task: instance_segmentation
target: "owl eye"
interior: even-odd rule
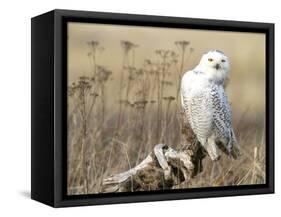
[[[222,59],[221,62],[226,62],[226,60],[224,59]]]
[[[211,62],[214,60],[212,58],[208,58],[208,61]]]

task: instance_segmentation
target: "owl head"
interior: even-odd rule
[[[203,55],[197,68],[199,70],[209,79],[216,81],[214,82],[222,83],[227,79],[230,67],[229,60],[227,56],[221,51],[217,50],[211,50]]]

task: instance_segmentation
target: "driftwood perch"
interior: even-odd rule
[[[191,156],[185,151],[177,151],[163,144],[159,144],[154,147],[154,151],[149,154],[140,164],[133,168],[123,173],[118,174],[104,179],[103,186],[103,192],[116,192],[148,190],[167,189],[171,188],[176,185],[186,180],[189,180],[194,170],[194,165]]]
[[[202,163],[203,158],[206,156],[205,152],[199,142],[197,142],[192,131],[188,128],[184,128],[182,132],[184,136],[184,139],[182,143],[183,149],[178,151],[163,144],[157,144],[149,155],[139,164],[135,167],[125,172],[114,175],[104,179],[102,185],[102,192],[122,192],[145,191],[154,190],[173,189],[178,185],[184,183],[189,183],[190,179],[203,170]],[[233,158],[237,158],[237,154],[235,152],[231,153]],[[225,153],[225,149],[221,151]]]

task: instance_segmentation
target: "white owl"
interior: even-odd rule
[[[223,52],[216,50],[211,50],[203,55],[198,65],[192,70],[185,73],[182,78],[181,85],[181,98],[183,110],[189,125],[195,134],[198,140],[208,153],[212,160],[218,160],[220,156],[217,144],[221,142],[230,154],[236,141],[232,126],[232,118],[231,109],[224,90],[224,82],[228,76],[230,66],[228,58]]]

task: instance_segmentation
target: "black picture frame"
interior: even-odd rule
[[[31,66],[32,92],[32,116],[31,173],[31,198],[54,207],[61,207],[136,202],[170,200],[181,199],[215,197],[245,195],[274,193],[274,23],[263,23],[217,20],[171,17],[124,14],[95,12],[63,10],[54,10],[31,19],[31,40],[32,62]],[[80,195],[66,196],[66,166],[67,152],[66,148],[67,124],[66,118],[67,92],[66,54],[67,50],[66,25],[68,21],[80,22],[113,24],[178,28],[248,32],[266,33],[266,184],[258,185],[216,187],[149,192],[112,193],[92,195]]]

